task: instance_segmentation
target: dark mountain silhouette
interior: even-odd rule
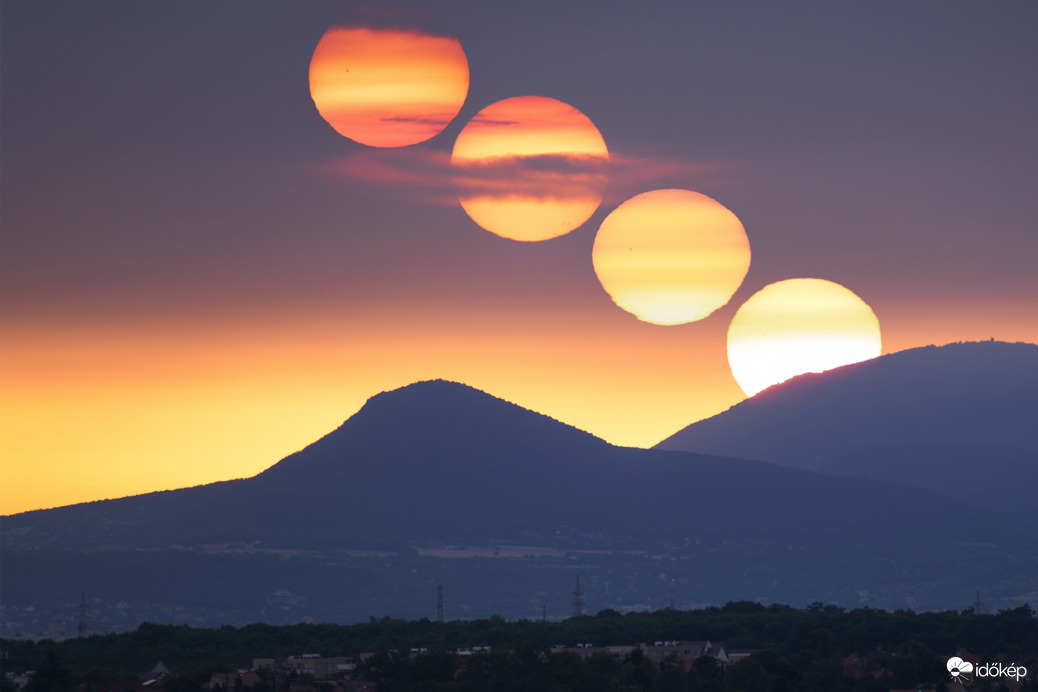
[[[466,504],[479,501],[477,489],[493,495],[512,476],[528,477],[538,469],[542,473],[560,454],[572,458],[609,445],[586,433],[461,384],[433,380],[376,395],[338,429],[252,478],[21,514],[6,518],[4,544],[62,547],[151,547],[169,542],[186,545],[232,541],[262,541],[294,547],[339,546],[362,547],[413,538],[419,530],[452,525],[451,519]],[[496,476],[480,487],[488,472]]]
[[[574,527],[611,545],[639,545],[645,540],[676,541],[702,530],[714,535],[765,536],[830,534],[849,531],[870,533],[908,521],[938,532],[945,508],[942,498],[875,481],[840,479],[755,461],[616,447],[577,429],[461,384],[432,380],[378,395],[335,431],[252,478],[16,515],[5,519],[4,545],[28,548],[147,548],[259,541],[271,548],[384,548],[405,545],[498,540],[527,541],[552,539],[561,526]],[[973,526],[985,526],[986,514],[971,513]]]
[[[974,502],[1000,509],[1038,508],[1033,494],[1038,430],[1038,344],[983,342],[911,349],[823,373],[805,375],[773,387],[709,419],[694,423],[659,443],[655,449],[681,450],[765,460],[788,466],[906,483],[963,499],[961,492],[948,492],[949,479],[956,475],[961,489],[975,480],[988,489],[969,496]]]
[[[907,580],[937,605],[976,588],[975,573],[957,566],[977,550],[984,576],[1000,561],[1034,560],[1037,526],[915,488],[864,478],[838,477],[764,462],[684,452],[616,447],[582,431],[461,384],[433,380],[376,395],[336,430],[252,478],[3,517],[1,569],[5,612],[14,623],[64,605],[44,602],[57,590],[77,596],[84,587],[126,604],[113,618],[201,622],[293,621],[301,617],[353,619],[371,614],[428,615],[401,595],[449,581],[480,597],[476,613],[522,613],[530,593],[568,593],[574,568],[599,570],[602,580],[587,587],[612,592],[613,604],[658,602],[680,587],[696,598],[827,598],[897,598]],[[555,557],[450,560],[427,551],[452,546],[539,546]],[[1038,571],[1012,571],[991,595],[1006,599],[1034,586],[1025,575]],[[356,594],[343,602],[343,590]]]

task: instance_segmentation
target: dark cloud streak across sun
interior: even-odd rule
[[[430,204],[457,205],[459,195],[495,197],[564,198],[591,193],[599,194],[606,188],[605,204],[614,205],[635,194],[660,186],[709,189],[724,185],[728,177],[740,165],[726,161],[701,161],[631,156],[611,151],[607,165],[600,158],[559,155],[500,157],[488,162],[452,164],[448,153],[425,148],[388,150],[365,149],[336,157],[324,163],[307,167],[307,172],[320,178],[350,186],[363,185],[404,199]]]

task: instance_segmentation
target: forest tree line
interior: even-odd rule
[[[384,689],[403,690],[640,690],[880,690],[946,681],[945,661],[961,650],[981,660],[1023,664],[1031,670],[1022,689],[1038,689],[1038,618],[1028,605],[996,613],[885,611],[868,608],[849,610],[817,603],[803,609],[734,601],[722,607],[683,611],[670,609],[622,614],[614,610],[558,621],[488,619],[438,621],[383,618],[350,625],[320,624],[227,626],[211,629],[144,623],[134,632],[93,635],[59,641],[1,640],[3,672],[43,671],[29,686],[28,692],[70,689],[82,681],[112,682],[133,677],[162,661],[187,690],[213,673],[249,667],[254,658],[285,658],[306,653],[359,658],[361,653],[375,653],[359,664],[357,674],[379,682]],[[599,647],[653,642],[660,640],[708,640],[725,643],[726,649],[754,649],[752,656],[723,669],[704,656],[688,671],[677,665],[654,665],[637,652],[619,660],[603,653],[584,658],[552,648],[587,642]],[[885,671],[882,677],[849,675],[841,661],[855,654],[871,669]],[[452,653],[456,648],[491,647],[490,651],[461,660]],[[407,653],[417,647],[429,652],[414,658]],[[263,684],[275,690],[275,680]]]

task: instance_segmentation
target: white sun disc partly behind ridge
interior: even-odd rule
[[[877,357],[882,352],[879,322],[869,305],[850,290],[834,282],[813,278],[797,278],[770,284],[753,295],[736,312],[728,331],[727,347],[729,364],[734,378],[744,392],[751,396],[769,387],[804,373],[819,372]]]

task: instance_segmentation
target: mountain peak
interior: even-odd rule
[[[433,379],[415,382],[396,389],[383,391],[370,397],[362,408],[362,411],[370,407],[387,407],[402,408],[452,405],[457,406],[482,406],[489,400],[503,401],[483,391],[463,383],[444,379]]]
[[[548,416],[523,407],[466,384],[442,379],[435,379],[416,382],[394,390],[384,391],[371,397],[347,424],[355,419],[369,423],[387,418],[395,425],[417,425],[434,428],[439,432],[462,429],[474,434],[489,427],[503,433],[502,427],[538,428],[537,432],[543,433],[552,428],[577,436],[593,438],[590,434]]]
[[[338,428],[300,452],[285,458],[260,475],[268,476],[300,471],[303,457],[310,464],[320,464],[328,470],[338,469],[345,463],[373,455],[396,459],[434,459],[445,450],[464,450],[465,454],[479,456],[488,450],[505,448],[515,455],[537,455],[539,450],[562,446],[570,447],[608,444],[588,433],[465,384],[441,379],[418,382],[372,396],[359,410]]]

